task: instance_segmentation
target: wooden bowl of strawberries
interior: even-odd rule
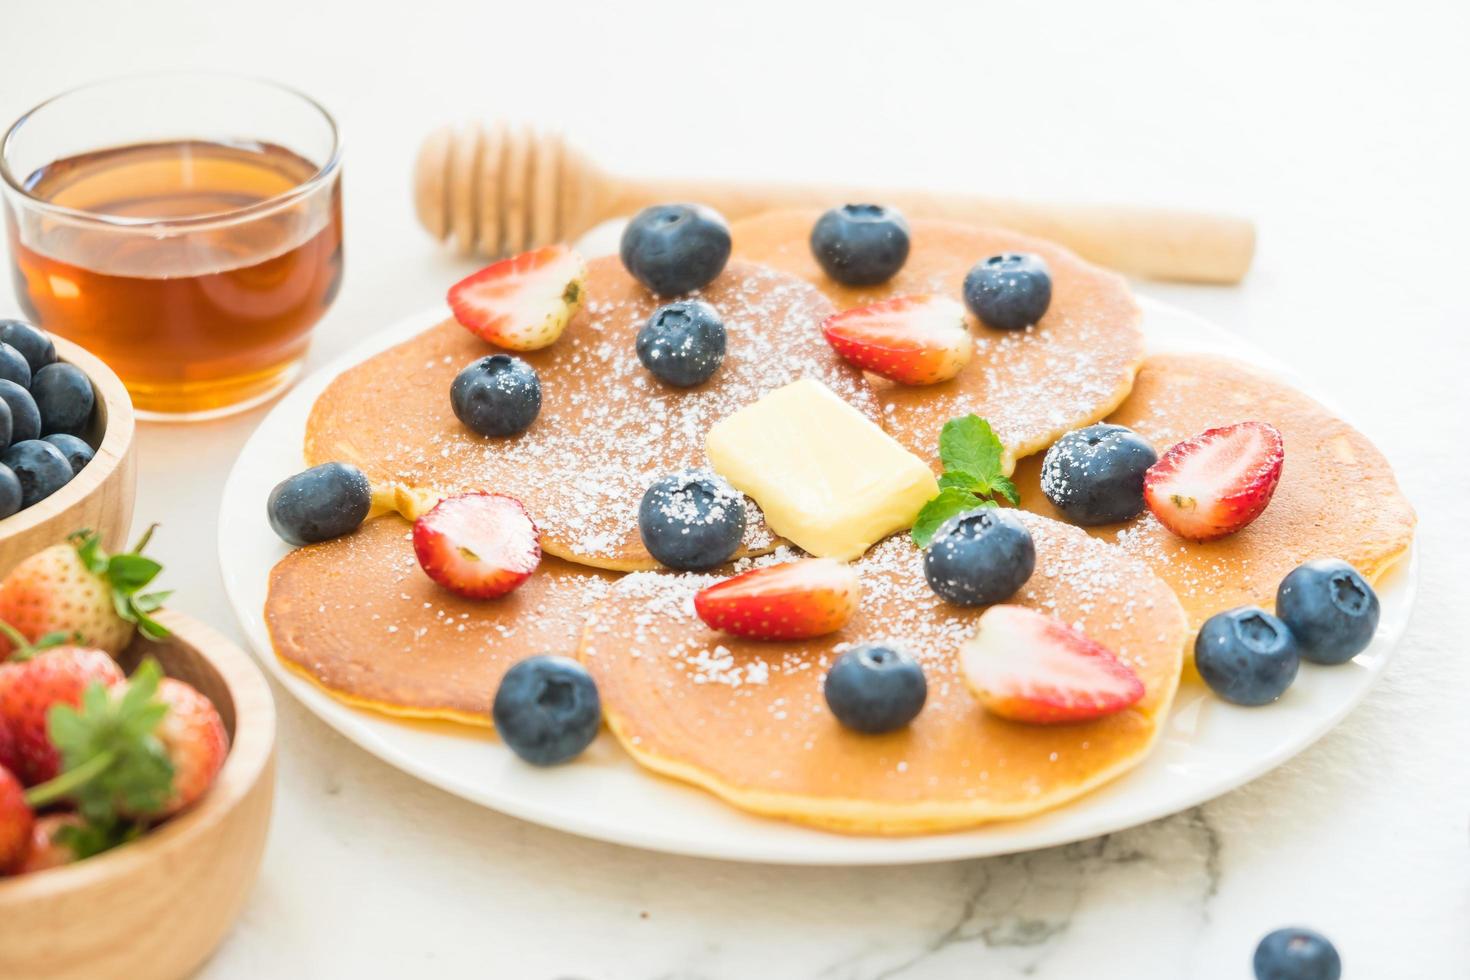
[[[179,613],[159,608],[165,594],[146,591],[159,566],[139,552],[107,555],[94,534],[82,534],[30,556],[0,583],[0,977],[168,979],[186,976],[208,957],[234,922],[256,876],[268,829],[273,793],[275,716],[269,689],[251,658],[219,633]]]

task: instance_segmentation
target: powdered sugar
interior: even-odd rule
[[[772,675],[810,674],[810,697],[803,699],[810,710],[820,710],[820,685],[834,658],[857,643],[879,643],[899,648],[921,662],[932,688],[958,683],[955,656],[982,610],[951,606],[932,592],[923,575],[922,552],[904,535],[891,536],[855,563],[863,584],[860,610],[848,627],[832,637],[795,644],[741,642],[705,629],[694,616],[693,594],[721,577],[647,572],[627,575],[612,588],[612,600],[594,613],[586,651],[594,657],[615,648],[635,657],[665,657],[693,684],[719,683],[733,689],[764,683]],[[1136,658],[1128,637],[1137,636],[1140,620],[1152,620],[1156,603],[1168,595],[1140,564],[1076,529],[1024,512],[1014,512],[1035,539],[1039,565],[1029,582],[1010,600],[1059,616],[1112,650],[1127,663]],[[790,559],[798,553],[788,552],[741,563],[741,569]]]
[[[771,391],[801,377],[816,377],[870,417],[877,418],[877,407],[860,373],[837,360],[821,336],[819,323],[832,310],[824,298],[805,282],[765,268],[732,262],[720,279],[698,294],[718,310],[729,334],[726,359],[709,383],[684,390],[658,382],[637,360],[634,338],[659,302],[625,275],[615,258],[590,262],[587,304],[555,346],[524,355],[541,376],[543,410],[526,434],[508,439],[484,439],[466,430],[448,410],[448,387],[457,366],[485,353],[485,346],[454,324],[443,325],[342,375],[319,401],[313,422],[323,430],[308,446],[311,458],[353,459],[377,482],[394,482],[446,492],[477,487],[517,495],[532,513],[549,547],[593,560],[638,558],[637,507],[645,489],[662,475],[705,462],[704,437],[713,424]],[[746,549],[769,548],[775,541],[761,520],[747,520]]]

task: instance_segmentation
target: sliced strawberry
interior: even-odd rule
[[[977,633],[961,647],[961,667],[967,686],[990,712],[1011,720],[1044,724],[1088,721],[1116,713],[1140,701],[1146,690],[1135,672],[1106,648],[1063,621],[1022,606],[1003,604],[990,607],[979,617]]]
[[[1144,476],[1144,499],[1155,517],[1172,532],[1191,541],[1208,541],[1237,532],[1260,516],[1272,498],[1280,478],[1285,458],[1281,433],[1267,422],[1250,421],[1208,430],[1169,448]]]
[[[824,336],[838,354],[855,365],[899,383],[911,385],[931,384],[954,378],[972,357],[973,342],[967,327],[964,308],[959,302],[938,295],[914,295],[897,297],[830,316],[822,325]]]
[[[834,559],[807,559],[755,569],[739,574],[701,590],[694,597],[695,611],[704,623],[714,629],[736,635],[766,640],[811,638],[833,632],[844,626],[858,606],[861,588],[857,570]]]
[[[429,577],[452,592],[471,598],[494,598],[514,590],[532,574],[541,560],[538,530],[519,501],[506,495],[473,492],[445,499],[415,521],[413,532],[414,548],[420,565]]]
[[[456,320],[480,338],[507,349],[522,351],[542,349],[557,340],[584,300],[587,269],[581,256],[564,245],[551,245],[501,260],[463,279],[450,288],[447,299]]]

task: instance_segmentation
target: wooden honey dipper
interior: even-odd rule
[[[1059,242],[1092,261],[1130,275],[1163,280],[1226,284],[1240,282],[1249,267],[1254,249],[1254,225],[1240,218],[1194,211],[1122,206],[1043,204],[964,194],[810,185],[631,179],[604,173],[558,135],[500,122],[437,129],[424,140],[414,170],[414,201],[421,224],[439,241],[452,239],[461,253],[494,257],[577,237],[604,220],[632,214],[646,206],[667,201],[696,201],[711,206],[732,220],[775,208],[825,208],[852,200],[892,204],[908,215],[999,225]]]

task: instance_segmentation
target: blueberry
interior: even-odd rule
[[[32,374],[57,360],[57,356],[53,342],[45,332],[23,321],[6,319],[0,321],[0,341],[9,345],[21,353],[27,361]]]
[[[1368,646],[1374,636],[1380,616],[1380,604],[1374,590],[1352,566],[1340,559],[1318,559],[1301,565],[1288,574],[1279,585],[1276,600],[1276,614],[1293,632],[1303,658],[1316,663],[1333,665],[1347,662]]]
[[[648,370],[665,383],[680,387],[690,387],[706,381],[720,366],[726,350],[726,330],[717,312],[706,302],[691,299],[677,301],[657,309],[637,335],[636,349],[639,359]]]
[[[492,712],[495,728],[501,739],[523,760],[534,765],[549,766],[567,761],[582,753],[595,738],[601,723],[601,704],[595,682],[584,666],[566,657],[542,655],[519,661],[507,671],[495,695]]]
[[[68,363],[58,362],[42,368],[35,374],[30,390],[40,414],[43,434],[64,433],[79,435],[86,428],[91,419],[95,398],[91,382],[80,369]]]
[[[31,381],[31,369],[25,357],[15,347],[0,341],[0,379],[10,380],[23,387],[29,388]]]
[[[39,438],[42,431],[42,420],[35,401],[29,391],[11,381],[0,379],[0,399],[5,402],[11,412],[11,442],[16,443]]]
[[[1332,943],[1324,936],[1310,929],[1296,927],[1278,929],[1265,936],[1257,946],[1253,959],[1253,970],[1257,980],[1340,980],[1342,973],[1341,958]]]
[[[1065,434],[1048,449],[1043,462],[1041,486],[1046,497],[1071,521],[1086,527],[1126,521],[1144,509],[1143,484],[1145,473],[1158,459],[1157,453],[1143,438],[1124,426],[1099,423]]]
[[[7,466],[0,464],[0,519],[8,517],[22,509],[23,505],[23,488],[17,475]]]
[[[932,590],[947,601],[962,606],[988,605],[1009,599],[1030,578],[1035,566],[1034,542],[1026,526],[1011,513],[987,506],[973,509],[950,518],[936,531],[924,553],[924,573]]]
[[[276,485],[268,495],[267,510],[270,526],[284,541],[297,546],[323,541],[352,532],[361,525],[371,507],[371,489],[366,476],[356,467],[348,463],[328,462],[311,468],[290,477]]]
[[[1194,649],[1196,667],[1208,686],[1223,699],[1239,705],[1258,706],[1275,701],[1293,683],[1299,668],[1299,651],[1292,633],[1281,620],[1256,606],[1238,608],[1217,614],[1206,621],[1196,637]]]
[[[541,388],[538,375],[526,361],[509,355],[497,354],[479,359],[460,371],[451,386],[450,399],[453,410],[462,423],[480,435],[503,437],[519,434],[527,429],[538,415],[541,405]]]
[[[824,682],[824,695],[831,712],[844,727],[868,734],[880,734],[906,727],[918,714],[926,701],[927,685],[922,668],[918,663],[898,650],[877,644],[862,644],[843,653],[829,671]]]
[[[745,527],[744,498],[725,482],[707,471],[685,470],[664,477],[654,483],[643,495],[638,512],[640,536],[645,547],[654,558],[665,566],[681,570],[706,570],[727,561],[741,545]]]
[[[13,416],[8,402],[0,398],[0,450],[10,444],[12,440]]]
[[[730,256],[732,244],[728,224],[718,212],[699,204],[663,204],[645,208],[632,218],[623,232],[620,245],[621,259],[628,272],[656,294],[677,295],[707,286],[722,272]]]
[[[16,442],[0,454],[0,462],[11,469],[20,482],[22,493],[22,508],[29,507],[57,491],[72,479],[73,473],[71,465],[59,449],[48,442],[33,439]]]
[[[1010,253],[990,257],[972,267],[964,279],[963,294],[966,305],[974,315],[991,328],[1009,330],[1021,329],[1039,321],[1048,309],[1052,293],[1052,284],[1048,266],[1040,256],[1027,253]]]
[[[94,449],[84,440],[76,436],[66,433],[57,433],[43,437],[43,441],[50,443],[58,448],[67,459],[72,468],[73,475],[77,474],[91,461],[95,454]]]
[[[910,231],[906,219],[895,209],[873,204],[848,204],[824,213],[813,226],[810,238],[811,252],[829,277],[845,285],[872,285],[885,282],[902,268],[910,252]]]

